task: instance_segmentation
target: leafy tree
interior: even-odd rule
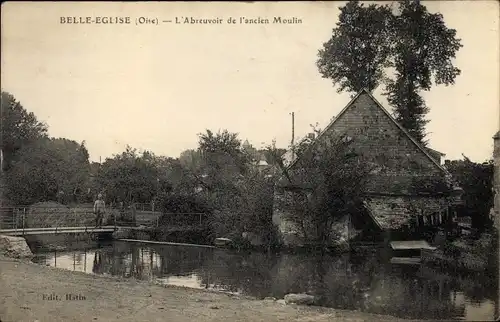
[[[389,103],[395,108],[396,119],[418,140],[425,144],[425,126],[427,122],[425,116],[429,110],[420,94],[421,91],[429,91],[433,84],[452,85],[461,71],[452,64],[456,53],[462,46],[460,39],[456,39],[456,30],[447,28],[442,15],[438,13],[429,13],[424,5],[415,0],[398,1],[397,12],[391,10],[389,6],[372,4],[366,7],[356,1],[351,1],[341,9],[339,20],[330,40],[319,51],[318,68],[323,77],[331,79],[340,91],[357,92],[363,88],[373,91],[379,84],[384,83]],[[386,71],[394,71],[394,77],[385,77]]]
[[[338,85],[338,91],[357,92],[364,88],[374,90],[384,78],[384,69],[387,65],[390,52],[387,40],[390,29],[388,28],[391,14],[390,7],[372,4],[366,7],[358,1],[349,1],[344,7],[340,8],[341,12],[336,27],[332,32],[332,36],[319,51],[318,55],[317,66],[323,78],[330,78],[334,85]]]
[[[189,149],[182,152],[179,157],[179,161],[182,166],[191,169],[196,169],[200,167],[201,163],[201,152],[193,149]]]
[[[139,155],[136,150],[128,146],[123,153],[105,161],[102,165],[99,171],[98,178],[99,185],[102,190],[106,192],[107,198],[118,201],[119,200],[128,203],[136,202],[139,203],[150,203],[159,191],[159,170],[156,157],[151,153],[146,151]]]
[[[390,42],[393,49],[393,55],[391,66],[395,69],[396,75],[395,80],[390,80],[386,89],[389,103],[395,107],[396,118],[418,141],[423,141],[425,134],[425,115],[429,110],[418,93],[423,90],[427,91],[431,89],[433,82],[438,85],[442,84],[447,85],[454,84],[455,78],[460,74],[460,70],[454,66],[452,61],[455,57],[456,52],[462,47],[460,40],[456,38],[456,30],[447,28],[442,15],[438,13],[434,14],[428,12],[426,8],[418,1],[399,1],[400,14],[392,17]]]
[[[196,185],[190,188],[201,188],[205,191],[205,195],[212,199],[212,203],[215,208],[225,203],[222,199],[228,198],[229,200],[235,185],[249,168],[250,157],[245,152],[238,137],[237,133],[232,133],[226,130],[215,133],[207,129],[206,132],[199,134],[199,145],[197,150],[187,150],[183,152],[179,158],[176,168],[177,177],[183,177],[185,186],[189,180]]]
[[[24,145],[30,144],[40,138],[47,136],[47,126],[43,123],[37,120],[36,116],[32,112],[28,112],[12,94],[2,91],[0,103],[1,103],[1,131],[0,146],[3,152],[4,162],[4,170],[8,170],[16,152]]]
[[[199,133],[199,150],[204,153],[217,152],[223,152],[235,156],[241,151],[241,140],[238,139],[238,133],[232,133],[227,130],[220,131],[214,134],[212,131],[207,129],[205,133]]]
[[[226,130],[215,134],[208,129],[205,134],[200,134],[199,148],[198,149],[201,155],[201,165],[192,173],[212,205],[215,209],[222,210],[227,208],[237,200],[233,198],[236,191],[236,186],[243,175],[248,169],[249,158],[244,153],[240,141],[235,133],[231,133]]]
[[[199,150],[206,168],[218,171],[224,171],[225,174],[237,175],[246,171],[250,158],[244,151],[237,133],[232,133],[227,130],[220,131],[214,134],[211,130],[206,130],[206,133],[199,134]]]
[[[493,169],[494,171],[493,161],[482,163],[475,163],[466,157],[462,160],[455,160],[447,162],[446,167],[457,181],[464,191],[464,200],[465,206],[460,216],[470,216],[472,220],[472,226],[481,232],[492,227],[493,223],[490,217],[490,210],[493,206]]]
[[[61,157],[60,161],[62,166],[68,167],[60,173],[61,176],[60,181],[65,183],[61,187],[60,192],[63,192],[63,198],[65,202],[80,202],[86,200],[85,191],[89,183],[89,170],[90,172],[89,155],[88,151],[85,145],[85,141],[79,144],[75,141],[63,138],[54,138],[50,140],[53,146],[59,153]]]
[[[296,144],[294,148],[297,158],[301,158],[304,154],[306,152],[307,152],[310,146],[315,140],[315,138],[319,136],[321,132],[321,128],[318,128],[318,124],[312,125],[311,123],[312,132],[313,130],[312,134],[314,134],[314,137],[307,136],[302,139]]]
[[[9,199],[18,204],[29,204],[41,201],[57,200],[65,202],[74,201],[76,192],[86,186],[89,171],[88,152],[84,145],[67,139],[57,139],[39,138],[39,139],[19,149],[16,153],[16,157],[12,162],[11,167],[6,176]]]
[[[363,196],[368,178],[369,169],[364,162],[360,162],[359,156],[352,152],[351,147],[352,141],[345,140],[341,137],[326,137],[320,141],[316,140],[304,153],[297,163],[288,168],[283,166],[283,162],[279,162],[284,173],[284,177],[280,181],[279,186],[283,197],[277,200],[277,207],[285,213],[288,220],[299,226],[305,239],[309,242],[321,245],[326,245],[332,240],[332,227],[347,215],[358,213],[362,206]]]
[[[272,221],[273,184],[272,177],[267,177],[252,166],[252,160],[257,152],[243,147],[236,133],[232,133],[226,130],[216,133],[209,130],[200,135],[198,151],[187,151],[182,154],[180,160],[189,174],[195,181],[200,189],[198,196],[206,200],[210,213],[209,222],[211,229],[215,236],[228,236],[232,238],[240,238],[243,232],[249,232],[256,233],[264,238],[265,243],[275,243]]]
[[[177,196],[193,196],[197,191],[200,184],[198,180],[198,168],[186,163],[180,159],[166,158],[158,158],[160,193],[158,196],[158,200],[160,204],[165,204],[164,199],[174,195]],[[172,209],[168,210],[167,211],[172,213]]]
[[[192,216],[195,214],[204,214],[206,215],[211,213],[210,207],[205,199],[200,196],[192,194],[165,193],[159,202],[159,208],[163,213],[159,221],[159,226],[180,225],[192,225],[197,223],[198,216]]]
[[[242,231],[254,233],[262,238],[264,243],[269,246],[276,246],[279,242],[277,236],[277,232],[272,221],[274,198],[274,188],[276,177],[254,170],[247,175],[240,186],[240,190],[239,195],[242,200],[243,207],[240,211],[242,222],[241,220]],[[279,156],[281,150],[276,150],[272,152]]]

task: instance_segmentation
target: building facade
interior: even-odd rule
[[[437,151],[427,149],[416,141],[402,128],[382,105],[367,90],[361,90],[315,140],[327,140],[332,137],[343,136],[352,140],[352,146],[363,162],[367,163],[371,169],[368,186],[365,192],[365,207],[366,213],[361,221],[369,224],[382,232],[406,231],[420,227],[434,227],[451,222],[454,215],[453,205],[457,200],[449,193],[461,194],[458,187],[453,188],[451,176],[441,164],[440,158],[443,154]],[[283,209],[275,208],[272,220],[279,228],[286,244],[300,243],[300,231],[287,219],[288,215]],[[287,188],[277,187],[274,199],[283,199]],[[290,171],[300,163],[297,159],[289,165]],[[353,227],[353,232],[363,228],[358,219],[358,227]],[[404,237],[394,237],[399,239]]]

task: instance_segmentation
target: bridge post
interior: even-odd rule
[[[14,226],[15,224],[14,228],[16,229],[16,234],[17,232],[17,228],[18,224],[17,224],[19,220],[19,209],[15,209],[17,210],[16,213],[14,220]]]
[[[25,231],[25,222],[26,208],[23,208],[22,223],[23,235],[24,237]]]

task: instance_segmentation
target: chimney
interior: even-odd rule
[[[315,139],[315,133],[308,133],[307,138],[313,140]]]

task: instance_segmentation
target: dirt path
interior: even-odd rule
[[[91,275],[42,266],[27,262],[23,262],[0,256],[0,314],[1,322],[29,322],[112,321],[129,322],[152,321],[172,322],[239,321],[312,321],[318,322],[335,321],[397,321],[392,317],[372,315],[359,312],[343,311],[324,308],[287,305],[272,301],[262,301],[249,298],[182,288],[164,287],[130,279],[122,279]],[[66,299],[66,294],[72,294],[76,299]]]

